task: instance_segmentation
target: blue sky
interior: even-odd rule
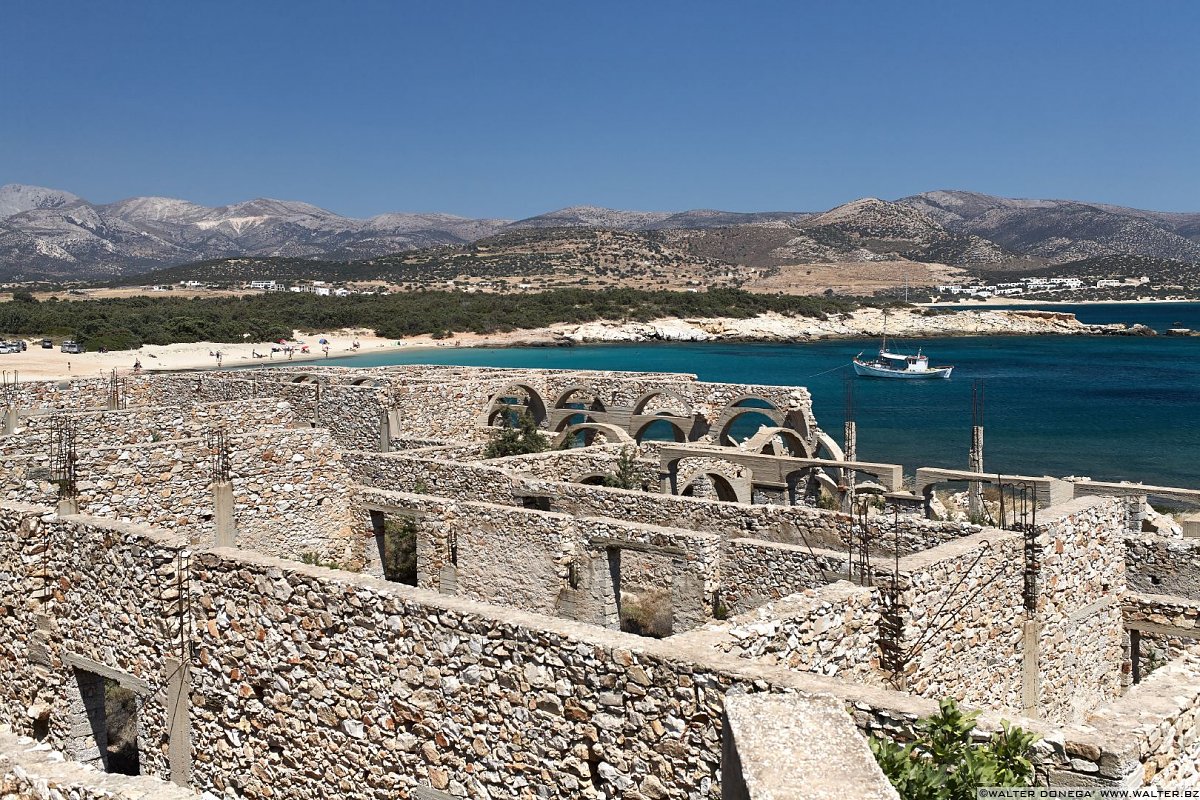
[[[0,180],[72,190],[98,203],[151,193],[218,205],[259,196],[302,199],[354,217],[389,211],[440,210],[472,216],[521,217],[576,203],[640,209],[819,210],[866,195],[893,198],[934,188],[963,188],[1011,196],[1066,197],[1160,209],[1200,211],[1200,2],[742,2],[266,2],[6,2],[0,25]]]

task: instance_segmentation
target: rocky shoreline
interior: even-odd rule
[[[501,341],[479,341],[477,345],[490,346],[570,345],[592,343],[683,342],[727,341],[796,342],[836,339],[878,338],[885,333],[884,311],[877,308],[863,308],[848,313],[830,315],[825,319],[786,316],[770,313],[750,318],[673,318],[644,322],[599,321],[575,325],[562,325],[510,334]],[[991,309],[933,313],[920,309],[892,309],[887,313],[886,335],[909,339],[974,336],[1019,335],[1157,335],[1154,330],[1142,325],[1107,324],[1101,325],[1081,323],[1073,313],[1048,311]]]

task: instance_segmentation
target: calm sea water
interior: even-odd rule
[[[985,396],[985,469],[1019,474],[1082,475],[1111,480],[1127,479],[1174,486],[1200,487],[1200,338],[1152,337],[1037,337],[952,338],[903,342],[905,347],[923,346],[934,362],[957,367],[950,381],[900,381],[853,379],[861,459],[905,464],[907,473],[919,466],[966,467],[970,436],[972,383],[981,380]],[[873,349],[875,342],[842,340],[797,344],[688,343],[641,345],[594,345],[566,348],[469,349],[451,347],[329,360],[347,366],[423,363],[517,367],[689,372],[709,381],[805,385],[812,391],[818,423],[840,441],[849,361],[858,351]],[[1068,308],[1086,322],[1140,322],[1162,330],[1178,322],[1200,330],[1200,304],[1086,305]]]

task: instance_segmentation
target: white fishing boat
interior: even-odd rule
[[[857,375],[867,377],[910,379],[949,379],[954,366],[930,366],[928,357],[922,354],[920,350],[914,355],[887,352],[886,347],[881,348],[874,360],[864,360],[861,353],[853,359],[853,366]]]
[[[949,379],[954,366],[929,366],[929,358],[918,349],[916,355],[893,353],[888,350],[887,327],[888,310],[884,309],[884,331],[879,352],[874,360],[864,360],[861,351],[853,360],[853,367],[858,376],[868,377],[910,379]]]

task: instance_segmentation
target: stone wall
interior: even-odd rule
[[[616,585],[643,588],[651,584],[671,590],[676,630],[687,630],[712,617],[707,599],[718,587],[718,540],[711,535],[603,518],[582,518],[514,507],[370,490],[362,498],[371,508],[393,508],[413,513],[418,519],[418,584],[478,600],[601,624],[616,625]],[[452,565],[442,557],[423,558],[424,538],[438,551],[454,553]],[[617,576],[610,571],[609,550],[622,550]],[[647,572],[646,553],[668,556]],[[446,566],[453,566],[453,587],[446,585]],[[581,585],[571,586],[573,567]]]
[[[658,463],[642,459],[639,446],[609,444],[488,460],[488,465],[542,480],[566,482],[581,482],[587,478],[615,475],[622,451],[627,449],[633,459],[634,478],[637,483],[649,490],[657,491],[660,483]],[[442,454],[436,454],[436,458],[447,458]]]
[[[0,721],[26,733],[35,717],[50,720],[45,740],[74,759],[87,762],[100,759],[96,740],[90,736],[86,704],[90,701],[77,674],[82,665],[97,665],[85,671],[119,673],[140,686],[137,717],[141,772],[166,778],[172,773],[166,747],[170,739],[170,678],[182,659],[186,662],[188,569],[182,542],[171,536],[117,522],[55,516],[36,509],[5,507],[0,513],[0,567],[7,579],[0,582],[0,632],[0,653],[7,668],[0,713]]]
[[[804,590],[822,587],[834,580],[847,577],[849,559],[846,553],[818,549],[812,550],[803,546],[766,542],[754,539],[738,538],[729,541],[722,554],[721,569],[722,602],[731,613],[739,613]]]
[[[1097,497],[1073,499],[1038,516],[1040,550],[1036,620],[1038,625],[1038,713],[1050,719],[1077,720],[1119,694],[1124,633],[1120,602],[1126,591],[1123,538],[1124,508],[1120,499]]]
[[[233,432],[257,429],[270,426],[287,426],[293,422],[289,406],[284,401],[273,401],[269,399],[198,405],[189,407],[153,406],[110,411],[77,412],[67,415],[74,424],[76,448],[84,449],[155,443],[159,441],[198,437],[210,429],[221,427]],[[13,435],[0,437],[0,454],[35,454],[49,451],[53,414],[41,413],[21,418],[21,428]]]
[[[349,569],[360,569],[365,562],[367,541],[362,520],[357,514],[356,485],[330,432],[323,429],[292,429],[249,432],[230,440],[230,469],[234,506],[234,518],[239,546],[255,549],[268,554],[296,558],[307,552],[323,562],[334,561]]]
[[[118,524],[5,507],[0,514],[0,601],[0,645],[11,676],[0,688],[0,720],[28,733],[37,709],[49,709],[47,742],[62,747],[73,728],[70,695],[79,693],[64,655],[75,652],[147,683],[142,732],[146,770],[162,776],[179,753],[162,725],[171,696],[190,701],[191,783],[197,790],[283,798],[392,796],[425,783],[463,796],[511,797],[527,789],[544,797],[585,797],[597,784],[606,795],[634,792],[667,798],[718,797],[723,696],[731,689],[832,694],[844,700],[861,730],[898,736],[915,718],[935,710],[933,701],[846,681],[704,652],[681,639],[659,642],[512,609],[485,606],[361,576],[232,550],[198,550],[187,566],[175,541]],[[1043,735],[1036,763],[1058,785],[1137,786],[1149,761],[1165,775],[1195,767],[1191,752],[1200,670],[1194,661],[1166,667],[1117,703],[1084,726],[1055,727],[1016,716],[1015,722]],[[192,644],[188,692],[168,693],[172,656],[180,642],[177,600],[188,603],[183,639]],[[38,581],[44,552],[55,576],[84,574],[79,581]],[[994,730],[999,718],[984,714],[981,729]],[[34,591],[44,584],[51,590],[44,603]],[[1125,701],[1147,713],[1132,717]]]
[[[801,506],[753,505],[564,482],[523,475],[514,470],[501,468],[502,459],[474,462],[452,462],[400,453],[345,453],[345,461],[359,482],[387,490],[428,493],[451,498],[520,505],[522,496],[547,497],[552,510],[579,516],[605,516],[620,519],[632,519],[667,527],[679,527],[731,537],[744,537],[828,549],[847,549],[851,539],[851,518],[846,514]],[[876,546],[883,552],[893,552],[898,540],[901,554],[916,552],[978,532],[980,527],[960,523],[931,521],[905,516],[896,519],[879,516]]]
[[[1127,580],[1130,588],[1140,592],[1171,595],[1200,600],[1200,540],[1172,538],[1149,533],[1143,533],[1125,538],[1125,559]]]
[[[903,634],[898,644],[905,656],[904,685],[909,690],[929,698],[954,696],[966,703],[1018,712],[1022,711],[1022,567],[1023,540],[1020,534],[991,530],[901,560],[899,581]],[[881,586],[890,582],[887,576],[878,579]]]
[[[904,624],[905,684],[911,691],[933,698],[952,694],[970,703],[1018,712],[1032,710],[1049,719],[1072,722],[1120,693],[1123,632],[1120,603],[1124,590],[1122,531],[1124,512],[1119,499],[1082,497],[1041,513],[1034,541],[1035,564],[1027,561],[1025,534],[992,530],[901,559],[899,587]],[[1026,609],[1026,566],[1035,574],[1035,608]],[[886,566],[877,565],[877,584],[887,586]]]
[[[880,606],[878,590],[841,581],[830,585],[797,593],[729,621],[728,638],[719,646],[726,652],[770,664],[779,664],[795,670],[849,678],[859,682],[878,685],[882,682],[877,641]]]

